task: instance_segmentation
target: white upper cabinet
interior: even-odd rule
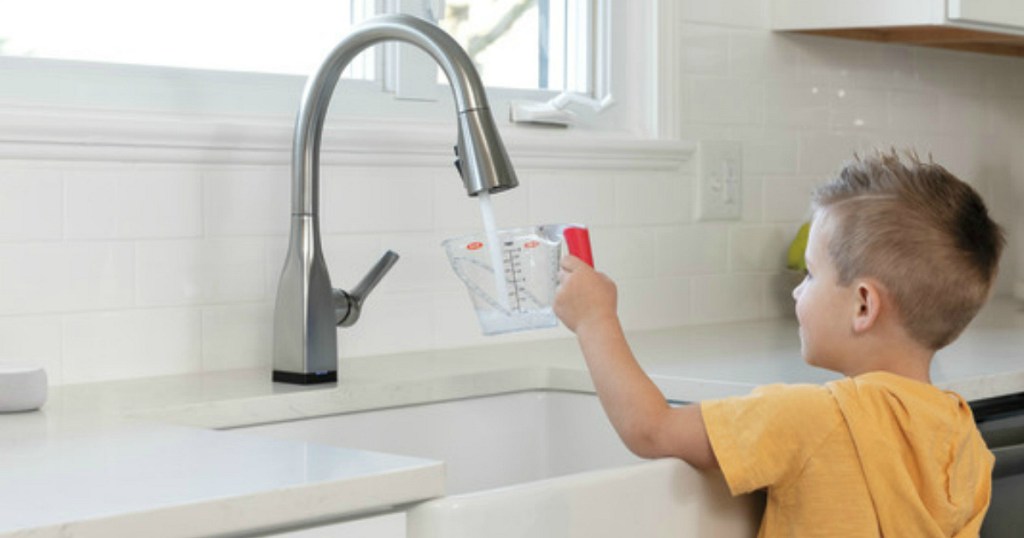
[[[772,0],[772,29],[877,41],[894,42],[1017,56],[1024,56],[1024,0]]]
[[[994,25],[1018,32],[1024,31],[1024,3],[1019,0],[948,0],[948,17],[952,20],[968,23],[976,23],[990,25]]]

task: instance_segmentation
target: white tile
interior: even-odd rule
[[[799,169],[801,174],[827,175],[838,171],[844,163],[853,159],[855,154],[861,147],[862,139],[858,136],[853,135],[815,132],[807,132],[801,136],[800,143]]]
[[[764,28],[767,24],[767,18],[765,4],[762,0],[722,0],[711,2],[704,0],[683,0],[681,8],[683,19],[687,21],[757,28]]]
[[[650,228],[636,227],[627,228],[592,229],[590,233],[596,268],[615,279],[652,277],[658,274],[657,255],[659,244],[657,230]]]
[[[829,120],[831,87],[826,85],[808,82],[797,82],[788,80],[768,81],[765,88],[765,124],[769,126],[788,127],[813,127],[824,128],[828,126]]]
[[[360,319],[356,325],[339,330],[338,341],[340,361],[346,357],[376,355],[431,348],[433,344],[435,328],[433,293],[385,293],[376,294],[363,308]]]
[[[728,270],[729,242],[728,226],[716,224],[696,224],[679,227],[663,228],[655,232],[657,239],[656,253],[653,259],[659,275],[673,277],[692,275],[721,273]]]
[[[350,233],[374,231],[417,231],[431,229],[434,221],[433,191],[434,187],[433,177],[439,173],[439,169],[417,168],[351,168],[331,167],[322,170],[321,224],[325,233]]]
[[[980,95],[972,94],[961,94],[945,92],[939,95],[939,105],[940,127],[942,131],[953,134],[967,134],[973,136],[988,134],[992,132],[993,119],[990,111],[988,98]]]
[[[743,142],[743,170],[746,175],[770,174],[775,175],[796,173],[799,150],[799,140],[798,131],[784,128],[756,127],[752,128],[737,128],[736,137]]]
[[[156,310],[135,310],[68,315],[64,319],[64,382],[68,384],[153,376],[194,373],[201,370],[201,316],[197,309],[161,309]]]
[[[760,30],[734,30],[729,32],[729,74],[734,77],[757,78],[792,79],[798,74],[800,50],[787,35]]]
[[[531,223],[555,223],[574,222],[592,226],[611,224],[615,219],[615,178],[607,175],[593,173],[582,176],[575,174],[560,172],[537,178],[530,186],[530,201]]]
[[[938,94],[934,92],[924,92],[902,91],[889,91],[889,128],[900,131],[933,131],[940,128],[939,104]]]
[[[202,234],[202,192],[199,174],[186,167],[178,168],[120,167],[116,169],[67,172],[65,178],[65,200],[66,237],[76,239],[162,238],[169,237],[195,237]]]
[[[233,167],[208,171],[203,174],[203,208],[205,233],[207,237],[217,237],[249,235],[287,234],[290,224],[291,205],[290,172],[286,167]]]
[[[60,172],[53,170],[30,168],[22,168],[3,166],[0,170],[0,241],[19,241],[52,240],[61,239],[63,224],[63,203],[62,182]]]
[[[125,243],[56,243],[0,245],[0,272],[8,285],[0,287],[0,314],[19,314],[127,307],[132,304],[134,281],[133,261],[134,255],[132,245]]]
[[[442,291],[434,294],[434,305],[431,317],[434,321],[434,345],[440,348],[455,348],[495,344],[498,340],[494,337],[484,336],[481,331],[472,302],[467,291],[463,290]]]
[[[266,284],[263,242],[260,238],[226,238],[228,239],[144,241],[136,244],[136,299],[139,306],[166,306],[262,300]]]
[[[44,367],[50,385],[59,385],[63,383],[61,363],[62,350],[61,319],[55,316],[22,316],[19,317],[0,318],[0,361],[27,362],[38,364]]]
[[[830,124],[833,130],[844,130],[883,129],[888,126],[887,106],[888,96],[886,92],[882,90],[867,89],[845,86],[836,86],[831,92]]]
[[[792,296],[793,289],[803,280],[803,274],[789,271],[784,271],[763,276],[765,283],[765,305],[764,317],[773,318],[785,317],[795,319],[795,302]]]
[[[693,121],[720,124],[755,124],[764,120],[764,85],[762,81],[737,78],[695,77],[692,82],[694,91],[688,104],[690,116]]]
[[[982,90],[988,64],[985,60],[985,56],[979,54],[924,47],[915,47],[913,51],[914,55],[914,65],[923,87],[939,90],[970,93]]]
[[[691,298],[690,279],[685,277],[664,277],[647,279],[625,279],[617,283],[619,297],[618,308],[619,316],[624,327],[628,330],[648,330],[683,325],[691,322],[690,309]]]
[[[811,192],[826,179],[812,179],[804,177],[794,178],[767,178],[762,185],[763,197],[763,221],[768,222],[801,222],[807,219],[810,213]]]
[[[743,197],[741,222],[760,222],[764,220],[764,198],[763,185],[766,179],[762,176],[753,174],[744,174],[742,188]]]
[[[729,34],[718,28],[692,24],[684,24],[677,34],[678,48],[677,54],[679,58],[680,68],[683,73],[724,76],[728,74],[729,68]]]
[[[269,371],[272,363],[273,335],[273,305],[269,303],[232,305],[205,307],[202,312],[202,370],[207,371],[265,368]]]
[[[795,226],[741,226],[730,229],[730,268],[736,272],[777,272],[785,269],[786,257],[789,245],[796,231]]]
[[[709,323],[757,319],[762,316],[762,306],[764,295],[764,278],[760,275],[725,274],[694,277],[691,282],[692,298],[692,320],[696,323]]]
[[[625,174],[615,180],[615,198],[617,221],[620,225],[632,226],[650,224],[673,224],[686,222],[692,219],[693,190],[691,178],[683,175],[666,173],[656,174],[633,173]]]
[[[446,253],[440,242],[446,238],[434,233],[396,233],[381,236],[382,247],[398,252],[401,257],[380,285],[381,290],[391,292],[414,291],[431,291],[446,287],[451,288],[461,285],[450,267]],[[377,258],[373,258],[370,263],[375,262]]]

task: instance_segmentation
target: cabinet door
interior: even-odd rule
[[[274,538],[406,538],[406,516],[405,512],[400,512],[356,520],[269,535]]]
[[[1024,28],[1024,3],[1019,0],[948,0],[948,17],[953,20],[1011,27]]]

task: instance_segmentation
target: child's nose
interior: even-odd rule
[[[799,300],[801,294],[806,280],[804,280],[794,288],[792,292],[792,296],[795,301]]]

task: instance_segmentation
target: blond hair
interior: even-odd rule
[[[922,162],[914,153],[907,153],[906,162],[894,150],[857,158],[845,166],[834,179],[817,189],[812,196],[815,212],[826,211],[835,226],[827,249],[838,270],[840,285],[849,285],[856,278],[868,277],[876,279],[889,291],[904,327],[912,338],[931,349],[938,350],[953,341],[973,318],[987,299],[998,271],[998,261],[1005,242],[1003,231],[989,216],[982,199],[974,189],[934,162]]]

